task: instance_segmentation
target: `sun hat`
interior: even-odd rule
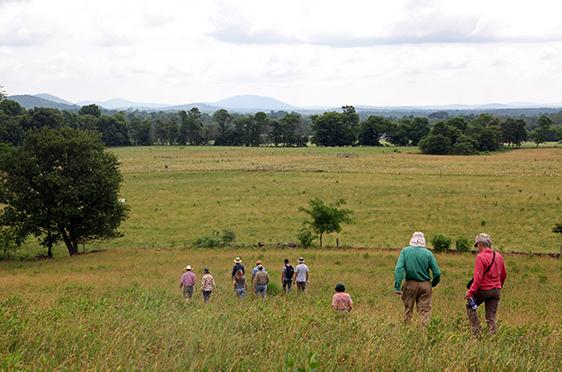
[[[241,261],[240,257],[236,257],[234,260],[235,263],[241,263]]]
[[[187,265],[185,268],[185,270],[189,271],[190,270],[192,269],[191,265]]]
[[[298,260],[300,262],[304,262],[304,258],[303,257],[299,257]]]
[[[345,285],[342,283],[337,283],[335,287],[335,290],[338,292],[345,292]]]
[[[256,265],[261,265],[262,263],[263,262],[259,259],[257,260],[256,261]]]
[[[410,240],[409,245],[412,246],[418,246],[425,247],[426,243],[425,237],[423,232],[414,232],[411,239]]]
[[[477,247],[478,243],[482,243],[483,245],[487,247],[491,247],[492,243],[492,240],[489,234],[484,233],[480,233],[476,235],[474,239],[475,242],[474,247]]]

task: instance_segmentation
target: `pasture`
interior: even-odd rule
[[[539,252],[559,252],[560,240],[551,230],[562,215],[562,148],[528,149],[477,156],[430,156],[411,153],[411,148],[254,148],[175,147],[114,148],[121,161],[125,180],[122,193],[131,207],[130,219],[123,225],[124,237],[101,247],[187,247],[196,237],[227,228],[236,231],[239,244],[252,246],[259,242],[271,245],[292,243],[306,216],[297,209],[306,206],[309,199],[316,196],[330,202],[342,197],[355,213],[355,225],[345,226],[340,236],[340,244],[353,247],[402,247],[414,230],[424,231],[428,237],[440,233],[455,239],[462,235],[471,238],[478,232],[487,231],[493,236],[497,248],[508,251]],[[325,242],[335,247],[335,238],[331,237]]]
[[[562,364],[561,304],[562,282],[560,261],[542,257],[505,256],[508,274],[499,310],[499,332],[495,337],[471,338],[464,310],[464,286],[471,273],[474,255],[437,254],[437,259],[443,272],[442,282],[434,290],[433,319],[427,331],[416,325],[407,328],[401,324],[402,303],[392,292],[394,266],[398,253],[374,250],[340,249],[313,250],[271,249],[132,249],[124,248],[48,261],[0,262],[0,312],[0,369],[144,370],[277,370],[311,366],[316,359],[321,370],[435,370],[554,370]],[[257,258],[261,258],[271,277],[270,291],[276,294],[262,301],[249,296],[241,302],[234,297],[229,279],[234,255],[240,255],[249,270]],[[286,256],[294,263],[300,254],[304,254],[311,271],[311,284],[307,296],[279,295],[281,262]],[[193,302],[184,302],[177,285],[185,264],[191,264],[200,279],[203,266],[209,267],[219,287],[205,306],[198,291]],[[343,281],[354,300],[354,311],[348,316],[339,316],[331,312],[330,303],[336,281]]]
[[[367,369],[532,370],[556,369],[562,364],[562,302],[562,267],[559,260],[543,257],[505,255],[508,277],[499,309],[499,333],[494,337],[472,338],[465,318],[464,301],[465,284],[471,275],[473,254],[437,254],[444,276],[434,292],[433,319],[428,329],[402,326],[402,303],[392,292],[393,270],[398,251],[377,249],[404,247],[414,230],[424,231],[428,238],[439,232],[454,238],[484,231],[491,233],[497,248],[504,251],[558,252],[561,241],[550,229],[562,214],[562,148],[529,149],[470,157],[423,156],[408,148],[285,149],[261,148],[149,147],[112,149],[121,160],[124,179],[122,194],[131,208],[130,217],[123,226],[124,237],[86,246],[104,250],[71,258],[58,245],[54,260],[0,261],[0,369],[253,370],[275,370],[318,367],[322,370],[363,370]],[[330,249],[282,248],[292,242],[306,215],[298,211],[315,195],[330,202],[343,197],[355,214],[355,224],[343,227],[339,242],[348,248],[334,248],[334,236],[325,240]],[[248,269],[260,257],[271,275],[270,296],[263,302],[250,297],[240,302],[233,296],[229,275],[233,257],[241,255]],[[304,254],[311,270],[311,286],[307,296],[280,295],[279,272],[284,258],[295,259]],[[183,301],[177,283],[185,265],[192,264],[199,278],[203,267],[210,267],[219,287],[206,306],[198,293],[192,302]],[[195,238],[226,228],[236,231],[237,239],[235,247],[203,250],[189,247]],[[343,280],[356,304],[350,316],[335,315],[329,307],[334,284]],[[21,251],[31,256],[41,251],[32,241]]]

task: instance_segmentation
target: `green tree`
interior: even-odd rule
[[[349,146],[355,144],[355,129],[352,120],[346,120],[346,116],[344,114],[336,112],[326,112],[321,115],[314,115],[310,118],[312,119],[313,142],[320,146]],[[350,115],[348,114],[348,119]]]
[[[441,134],[430,134],[423,138],[419,143],[419,147],[423,154],[434,154],[441,155],[448,154],[451,150],[451,140],[447,137]]]
[[[500,124],[501,141],[508,144],[508,146],[512,146],[520,147],[522,142],[527,140],[528,134],[525,121],[521,119],[508,118]]]
[[[101,115],[101,109],[98,105],[94,104],[89,104],[91,105],[86,105],[81,107],[79,111],[79,115],[91,115],[95,117],[100,117]]]
[[[125,120],[122,116],[116,115],[111,116],[101,115],[97,120],[97,125],[98,129],[101,133],[101,138],[104,144],[108,146],[126,146],[130,145],[130,141],[128,135],[128,129],[127,124]]]
[[[301,207],[299,210],[309,215],[310,219],[305,221],[304,224],[310,226],[314,232],[318,234],[319,238],[320,248],[323,244],[323,235],[341,231],[341,224],[353,224],[353,213],[350,209],[340,208],[346,202],[342,199],[337,200],[334,204],[327,204],[319,198],[314,198],[309,200],[309,209]]]
[[[358,141],[360,145],[367,146],[380,146],[380,139],[383,134],[388,126],[388,120],[381,116],[377,116],[371,115],[367,119],[360,123],[359,130]]]
[[[1,84],[0,87],[0,102],[1,102],[7,98],[7,94],[3,86]]]
[[[533,137],[537,147],[542,143],[546,142],[546,140],[549,134],[551,129],[552,121],[549,117],[545,115],[541,115],[538,120],[538,125],[537,129],[533,132]]]
[[[78,254],[78,244],[92,240],[113,238],[119,235],[117,229],[121,222],[127,218],[128,209],[124,203],[119,200],[119,189],[122,182],[118,161],[115,155],[105,150],[98,134],[88,131],[69,128],[51,129],[45,128],[39,131],[29,131],[21,147],[8,149],[4,148],[0,157],[0,203],[5,205],[0,215],[0,226],[15,229],[19,232],[19,236],[33,235],[38,237],[43,245],[50,251],[54,243],[63,240],[70,255]]]

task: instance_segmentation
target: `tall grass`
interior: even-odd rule
[[[499,333],[494,337],[471,338],[464,312],[464,285],[470,275],[474,256],[437,254],[443,273],[442,283],[434,290],[433,319],[427,330],[415,325],[408,327],[401,324],[402,304],[392,292],[393,268],[398,253],[359,250],[221,249],[216,250],[150,249],[119,249],[76,257],[34,262],[0,262],[0,369],[57,369],[279,370],[286,366],[301,367],[317,360],[321,370],[363,370],[367,369],[420,370],[446,369],[453,370],[553,370],[562,364],[560,324],[562,283],[559,261],[547,258],[506,256],[508,275],[499,310]],[[287,257],[293,261],[303,253],[311,270],[311,283],[308,294],[271,295],[263,302],[250,296],[241,301],[233,296],[229,277],[233,256],[241,256],[249,269],[257,258],[262,259],[274,283],[278,288],[282,260]],[[185,264],[192,264],[199,278],[203,267],[210,267],[219,287],[207,306],[198,292],[192,302],[183,301],[178,286],[179,277]],[[354,312],[348,316],[339,316],[331,311],[330,304],[334,283],[344,281],[355,302]]]

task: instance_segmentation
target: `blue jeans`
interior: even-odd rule
[[[261,295],[263,299],[264,298],[266,297],[267,288],[267,284],[265,285],[256,285],[255,291],[256,295]]]
[[[207,291],[203,290],[202,292],[204,301],[206,304],[209,301],[211,294],[212,291]]]
[[[246,291],[244,288],[236,288],[235,290],[235,294],[240,298],[244,298]]]

